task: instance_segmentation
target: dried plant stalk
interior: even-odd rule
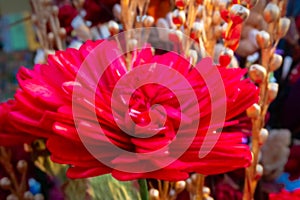
[[[253,161],[250,167],[246,168],[246,174],[245,178],[244,189],[243,200],[253,200],[255,191],[259,178],[255,176],[257,172],[256,167],[259,162],[258,158],[261,147],[259,137],[260,132],[265,125],[265,119],[270,103],[268,97],[268,86],[271,74],[270,63],[271,58],[274,54],[278,43],[279,43],[280,38],[276,36],[279,27],[278,26],[280,18],[271,23],[270,22],[268,28],[268,32],[270,35],[270,43],[269,47],[261,49],[261,65],[265,68],[267,73],[261,84],[259,85],[260,91],[260,97],[259,104],[261,111],[258,117],[252,120],[252,145]],[[285,12],[284,6],[286,2],[282,1],[273,1],[273,3],[277,3],[281,12]]]
[[[1,146],[0,149],[0,163],[3,167],[8,175],[10,180],[12,184],[10,188],[11,193],[17,196],[19,200],[23,200],[24,199],[23,195],[26,190],[26,176],[27,170],[24,171],[21,175],[21,181],[19,182],[16,175],[14,168],[11,162],[11,158],[12,156],[11,152],[6,149],[6,148]]]

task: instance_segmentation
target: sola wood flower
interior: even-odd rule
[[[14,128],[0,135],[0,144],[6,143],[5,137],[23,137],[27,134],[47,139],[47,146],[51,153],[52,160],[56,162],[71,165],[67,173],[69,177],[78,178],[95,176],[110,173],[119,180],[130,180],[140,178],[153,178],[173,181],[187,179],[190,172],[197,172],[203,174],[215,174],[224,172],[249,165],[251,161],[251,154],[247,145],[242,145],[242,132],[231,127],[239,123],[239,117],[250,106],[257,101],[258,92],[256,87],[247,79],[241,80],[246,70],[236,69],[217,68],[222,80],[216,80],[213,76],[205,80],[188,60],[172,52],[157,56],[153,55],[151,48],[145,48],[138,52],[134,50],[131,70],[127,70],[123,56],[116,57],[105,70],[101,77],[97,77],[96,69],[101,68],[101,63],[109,58],[109,53],[118,51],[117,45],[110,40],[110,48],[95,48],[104,41],[92,42],[88,41],[79,50],[71,49],[64,51],[59,51],[54,55],[49,56],[47,64],[36,65],[33,70],[21,68],[17,76],[20,87],[15,96],[15,100],[8,114],[9,124],[3,124],[4,128],[12,124]],[[208,143],[213,146],[206,156],[200,157],[199,152],[203,142],[212,126],[215,132],[220,132],[216,142],[214,137],[209,138]],[[218,96],[213,103],[206,82],[213,82],[213,90],[218,90],[219,86],[224,84],[226,98],[224,105]],[[212,104],[217,108],[226,106],[225,122],[211,124]],[[184,98],[183,105],[171,89],[166,86],[152,83],[153,73],[156,79],[177,86],[179,92]],[[196,99],[195,106],[186,88],[180,86],[182,81],[176,73],[181,75],[190,84]],[[144,161],[140,154],[154,152],[156,159]],[[135,157],[125,155],[114,150],[112,146],[117,147],[123,151],[136,153]],[[154,171],[142,170],[152,165],[156,167]],[[217,67],[208,62],[207,71]],[[192,143],[184,150],[185,140]],[[80,69],[84,62],[87,67],[84,71]],[[136,87],[141,81],[149,83]],[[118,89],[119,93],[114,96],[114,88]],[[1,117],[0,122],[6,121],[6,117]],[[181,143],[170,144],[178,139]],[[125,97],[129,99],[128,105],[124,101]],[[129,169],[138,169],[136,174]],[[199,108],[200,112],[196,113],[195,108]],[[190,128],[196,124],[196,130]],[[175,75],[168,72],[175,70]],[[92,154],[90,149],[97,149]],[[138,69],[140,73],[132,73]],[[182,151],[176,158],[178,151]],[[159,69],[158,65],[165,66]],[[77,95],[73,96],[76,89]],[[181,134],[177,134],[180,128]],[[195,131],[195,135],[190,133]],[[226,129],[222,130],[225,125]]]

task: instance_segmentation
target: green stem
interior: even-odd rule
[[[140,188],[140,195],[142,200],[149,200],[148,188],[146,179],[139,179],[138,181]]]

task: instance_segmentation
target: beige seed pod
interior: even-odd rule
[[[112,20],[111,19],[108,23],[108,27],[109,31],[111,34],[112,35],[118,34],[120,30],[119,27],[118,23]]]
[[[277,5],[277,4],[271,2],[269,3],[268,3],[264,10],[263,15],[266,22],[269,23],[275,22],[280,16],[280,10],[278,6]]]
[[[203,24],[202,24],[199,22],[194,22],[193,24],[192,33],[196,36],[194,37],[199,38],[201,36],[201,32],[203,28]]]
[[[188,52],[188,56],[191,60],[192,65],[194,65],[195,66],[197,62],[198,58],[198,56],[197,51],[193,50],[189,50]]]
[[[41,194],[37,194],[34,196],[34,200],[44,200],[45,199],[43,195]]]
[[[138,41],[135,39],[131,39],[128,41],[128,45],[129,51],[134,51],[132,50],[136,49],[137,45],[138,45]]]
[[[186,15],[185,11],[181,10],[178,12],[178,17],[179,19],[182,23],[183,25],[186,21]]]
[[[52,43],[55,41],[55,37],[53,32],[50,32],[47,34],[48,40],[51,44]]]
[[[268,94],[267,92],[268,98],[268,103],[271,103],[277,96],[279,87],[278,83],[269,83],[268,86]]]
[[[183,191],[186,187],[186,182],[184,181],[177,181],[175,184],[175,190],[177,194],[178,194]]]
[[[167,22],[169,27],[171,28],[169,29],[177,29],[177,27],[173,22],[173,12],[169,12],[167,13],[165,18]]]
[[[57,16],[59,12],[59,10],[58,6],[52,6],[52,9],[51,10],[53,15]]]
[[[282,56],[277,54],[273,54],[270,60],[269,67],[269,68],[271,71],[275,71],[280,68],[280,67],[282,64],[283,60]]]
[[[121,18],[121,8],[120,4],[115,4],[113,7],[113,11],[112,9],[114,17],[118,20],[122,19]]]
[[[232,49],[228,48],[226,48],[226,47],[222,50],[221,55],[225,55],[230,57],[231,59],[234,55],[234,53]]]
[[[169,25],[166,19],[162,18],[159,18],[156,23],[156,26],[160,28],[167,28],[165,29],[169,28]]]
[[[248,74],[249,74],[250,79],[254,82],[258,84],[262,83],[265,78],[267,73],[266,69],[262,66],[258,64],[255,64],[250,66]]]
[[[185,11],[181,10],[175,9],[172,14],[172,20],[174,24],[178,27],[179,27],[185,23],[186,19],[186,15]]]
[[[169,197],[171,197],[171,199],[175,199],[177,195],[176,191],[174,189],[170,189],[169,193]]]
[[[155,20],[154,19],[152,16],[146,16],[143,22],[143,23],[145,27],[149,27],[153,26]]]
[[[270,43],[270,34],[268,32],[264,31],[259,31],[256,35],[256,41],[258,45],[261,49],[265,49],[265,48],[269,47]]]
[[[289,29],[291,23],[290,19],[286,17],[283,17],[279,19],[277,33],[277,39],[279,39],[285,36]]]
[[[261,107],[257,104],[255,103],[246,110],[247,116],[253,119],[257,118],[260,114],[261,112]]]
[[[7,196],[6,200],[19,200],[19,198],[14,194],[9,194],[11,195]]]
[[[226,48],[226,47],[220,52],[219,59],[219,63],[223,66],[228,66],[231,62],[232,59],[234,55],[233,49],[232,51],[230,48]]]
[[[160,39],[164,41],[168,41],[169,39],[169,25],[166,19],[162,18],[159,18],[156,23],[156,25],[158,33]]]
[[[262,145],[266,142],[269,135],[269,133],[267,129],[263,128],[260,130],[259,137],[259,141],[260,145]]]
[[[31,15],[31,20],[33,24],[37,25],[38,23],[38,19],[36,15],[34,14]]]
[[[234,24],[239,24],[243,22],[249,17],[250,13],[249,9],[248,9],[243,6],[238,4],[234,4],[230,9],[230,17]]]
[[[149,192],[150,200],[160,200],[159,193],[160,192],[156,189],[152,188],[152,190],[151,188]]]
[[[60,28],[59,30],[59,34],[60,38],[65,38],[67,35],[66,29],[64,28]]]
[[[206,195],[210,195],[211,193],[211,191],[209,187],[205,187],[204,185],[203,190],[203,194]]]
[[[30,191],[26,191],[24,194],[24,200],[34,200],[34,196]]]
[[[193,184],[196,184],[198,179],[198,175],[195,173],[191,175],[191,179]]]
[[[193,182],[191,178],[188,178],[186,181],[186,187],[187,191],[192,192],[193,190]]]
[[[11,187],[11,182],[9,178],[5,177],[4,177],[0,179],[0,187],[5,190],[9,190]]]
[[[260,179],[262,177],[263,173],[263,166],[259,164],[257,164],[256,167],[256,173],[255,177],[256,179]]]
[[[28,168],[28,164],[27,161],[23,160],[19,160],[21,161],[18,161],[17,166],[18,167],[16,167],[19,172],[23,174],[24,173],[26,173]]]

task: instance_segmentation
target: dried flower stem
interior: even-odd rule
[[[123,27],[125,32],[126,54],[125,60],[127,69],[128,71],[131,70],[132,55],[131,52],[133,47],[131,42],[135,39],[138,43],[139,44],[141,44],[142,40],[142,33],[143,35],[142,29],[139,34],[134,36],[131,32],[130,30],[134,28],[139,28],[143,27],[143,22],[142,20],[146,13],[150,2],[150,0],[139,0],[141,1],[133,0],[121,0],[121,16]]]
[[[42,12],[45,11],[43,7],[42,6],[41,1],[37,0],[31,0],[31,3],[32,5],[35,18],[34,19],[34,24],[36,25],[36,29],[35,29],[38,39],[39,43],[40,43],[42,48],[45,50],[49,49],[49,42],[47,36],[47,24],[46,26],[47,18],[47,12]]]
[[[189,0],[189,3],[187,9],[187,16],[186,27],[184,31],[184,32],[186,36],[190,36],[193,26],[194,23],[196,19],[196,14],[197,9],[196,2],[195,0]],[[188,52],[192,44],[191,45],[191,40],[187,39],[189,40],[182,41],[185,43],[183,45],[184,49],[184,53],[187,57],[188,56]]]
[[[215,37],[214,37],[212,21],[213,13],[215,9],[213,5],[212,6],[211,1],[204,0],[203,7],[203,19],[205,29],[204,27],[203,31],[203,36],[205,48],[206,51],[209,56],[213,57],[214,53],[214,47],[216,43],[217,42]]]
[[[261,50],[261,65],[266,69],[267,73],[263,81],[259,86],[260,90],[260,96],[259,105],[261,109],[260,115],[256,118],[252,120],[252,145],[253,161],[250,167],[246,169],[245,183],[244,188],[244,193],[243,200],[253,200],[255,191],[259,178],[256,177],[256,167],[259,161],[258,159],[259,153],[261,149],[261,145],[259,143],[259,135],[261,130],[265,125],[265,117],[267,113],[270,103],[268,97],[268,86],[270,78],[271,73],[270,64],[271,56],[274,54],[280,38],[277,38],[275,34],[278,27],[279,19],[274,22],[270,23],[268,27],[268,32],[270,35],[270,42],[271,46]],[[285,9],[283,7],[284,3],[283,1],[277,2],[277,1],[273,3],[278,3],[281,10],[281,11]]]
[[[253,159],[252,163],[250,167],[246,169],[244,192],[243,200],[252,200],[254,196],[254,194],[258,180],[255,176],[256,176],[256,167],[258,163],[258,158],[261,147],[259,143],[259,137],[260,131],[265,125],[265,118],[269,105],[269,103],[267,103],[267,92],[270,75],[269,63],[270,57],[273,54],[276,47],[271,47],[273,48],[262,49],[262,64],[267,70],[267,74],[263,82],[260,86],[260,99],[259,104],[261,108],[261,112],[259,117],[255,119],[252,119],[252,147]]]
[[[200,174],[195,175],[197,176],[196,179],[196,183],[195,188],[196,186],[196,192],[194,198],[194,200],[203,200],[203,190],[205,178],[204,175]]]
[[[9,176],[10,179],[12,183],[11,192],[17,196],[19,200],[23,200],[23,195],[26,190],[26,172],[24,173],[22,173],[21,183],[19,185],[18,181],[15,171],[12,164],[11,163],[11,154],[6,148],[2,147],[0,147],[0,164],[2,165]]]
[[[55,48],[59,50],[62,50],[66,48],[66,44],[65,40],[66,34],[65,29],[60,27],[58,16],[59,9],[55,6],[53,5],[51,1],[33,0],[31,0],[32,9],[33,13],[31,19],[33,23],[35,26],[35,30],[38,40],[39,43],[45,55],[45,59],[43,60],[46,60],[49,52],[49,50],[54,50]],[[48,32],[48,26],[50,30],[49,34]]]
[[[167,200],[169,195],[169,191],[170,183],[169,181],[164,181],[163,186],[163,196],[162,200]]]
[[[61,29],[57,13],[55,13],[52,11],[53,12],[49,15],[49,19],[50,27],[51,31],[54,35],[55,40],[57,49],[60,50],[66,49],[65,48],[65,43],[62,38],[63,37],[60,32],[63,29]],[[50,9],[55,9],[55,6],[50,6]],[[51,12],[51,11],[52,10],[48,11]]]

